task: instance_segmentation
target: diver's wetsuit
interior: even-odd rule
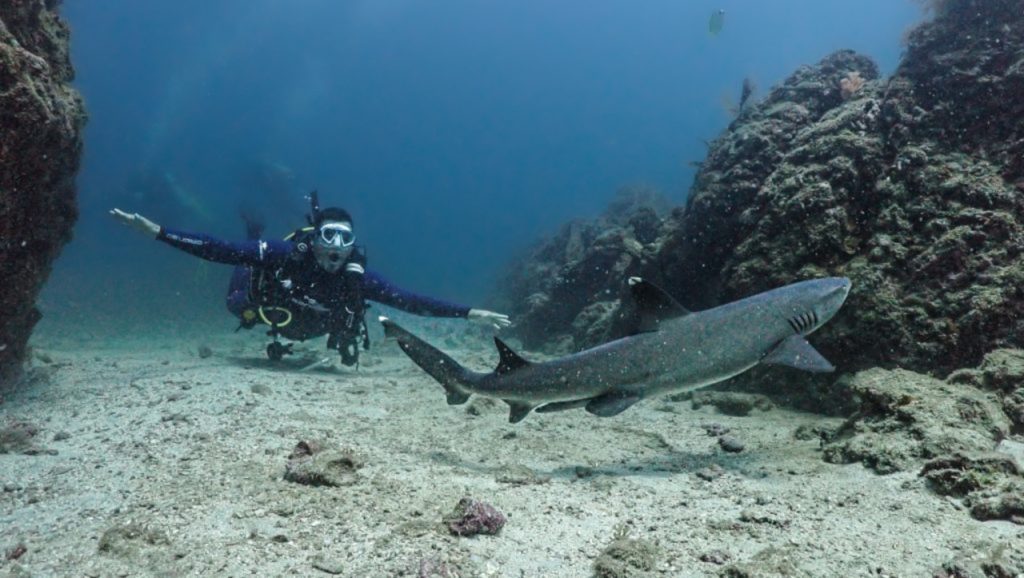
[[[355,252],[343,269],[335,273],[329,273],[317,264],[308,244],[296,241],[252,240],[241,242],[228,242],[205,235],[161,228],[157,239],[186,252],[209,261],[235,265],[227,297],[227,305],[230,312],[241,319],[245,311],[261,305],[287,308],[293,317],[290,322],[274,329],[288,339],[300,340],[347,331],[355,318],[361,326],[363,300],[376,301],[414,314],[438,317],[466,317],[471,308],[403,291],[373,272],[364,270],[362,252]],[[253,273],[263,276],[264,285],[269,287],[270,298],[253,304],[251,292]]]

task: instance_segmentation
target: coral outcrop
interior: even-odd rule
[[[539,274],[518,284],[535,288],[514,311],[526,345],[557,344],[581,348],[608,334],[619,309],[615,303],[626,275],[639,274],[661,285],[692,309],[705,308],[805,278],[833,275],[850,276],[855,286],[844,309],[813,341],[837,365],[850,371],[875,366],[897,366],[939,375],[977,363],[992,349],[1023,345],[1024,320],[1024,101],[1014,96],[1024,93],[1024,14],[1012,0],[952,0],[910,34],[904,58],[892,78],[882,80],[870,59],[844,50],[797,71],[758,103],[749,105],[711,146],[684,207],[645,230],[658,232],[657,238],[631,244],[628,226],[611,229],[598,223],[574,223],[545,245],[520,270]],[[546,286],[539,278],[557,279]]]
[[[934,492],[960,500],[973,516],[980,520],[1005,519],[1024,525],[1024,444],[1013,440],[1011,434],[1020,432],[1015,403],[1018,393],[1024,390],[1024,350],[998,350],[988,354],[978,367],[956,371],[944,381],[905,370],[871,369],[845,376],[836,384],[860,403],[859,409],[837,430],[823,435],[823,455],[826,461],[837,463],[859,462],[881,474],[917,469]]]
[[[73,72],[69,56],[69,31],[56,12],[58,2],[51,0],[6,0],[0,4],[0,280],[0,383],[19,371],[30,333],[41,316],[34,302],[51,269],[51,264],[70,237],[77,213],[74,179],[79,165],[81,149],[81,133],[85,118],[82,101],[70,84]]]
[[[519,336],[528,347],[554,346],[558,351],[581,349],[605,341],[614,334],[621,298],[625,293],[625,278],[649,267],[656,255],[656,243],[664,216],[670,207],[668,201],[656,191],[641,187],[626,187],[619,191],[616,198],[598,219],[591,221],[578,220],[567,224],[552,238],[540,244],[511,266],[503,283],[505,307],[515,313]]]

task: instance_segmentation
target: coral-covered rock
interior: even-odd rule
[[[597,233],[610,234],[600,223],[574,223],[521,266],[525,280],[518,285],[537,287],[543,277],[553,281],[534,292],[509,295],[528,304],[518,326],[527,346],[558,342],[570,334],[577,349],[600,335],[614,336],[616,313],[607,313],[621,293],[624,276],[638,274],[664,287],[686,306],[699,310],[806,278],[840,274],[853,279],[853,289],[842,311],[814,339],[815,347],[845,371],[885,365],[939,374],[975,364],[992,349],[1022,345],[1024,334],[1024,122],[1024,35],[1024,13],[1016,0],[948,0],[935,17],[910,34],[906,54],[893,77],[882,80],[870,59],[843,50],[794,73],[760,102],[746,106],[724,134],[712,142],[686,203],[660,224],[658,237],[632,253],[624,239],[602,243]]]
[[[1024,351],[1016,349],[998,349],[987,354],[978,368],[957,370],[946,379],[951,383],[968,384],[978,388],[992,391],[1000,398],[1005,415],[1012,421],[1014,433],[1024,433]]]
[[[460,536],[473,536],[479,534],[497,534],[507,522],[504,515],[492,506],[483,502],[467,497],[460,500],[452,512],[443,517],[443,522],[451,533]]]
[[[0,384],[18,371],[25,356],[28,337],[41,315],[35,306],[36,297],[50,272],[51,264],[68,241],[77,215],[74,180],[81,154],[81,131],[85,118],[82,102],[70,85],[73,74],[68,52],[68,30],[55,11],[56,2],[41,0],[6,0],[0,4],[0,280]]]
[[[603,215],[593,222],[575,221],[566,225],[552,238],[542,243],[522,259],[511,266],[502,285],[504,305],[516,319],[517,333],[526,347],[534,348],[562,343],[557,349],[581,349],[603,342],[616,333],[620,298],[626,291],[626,278],[644,269],[656,253],[655,244],[668,203],[661,195],[651,190],[636,187],[622,189]]]
[[[972,455],[990,451],[999,439],[1006,435],[1010,425],[1001,411],[997,400],[986,392],[954,385],[926,376],[903,370],[870,369],[841,379],[840,384],[851,391],[853,397],[860,401],[860,410],[838,431],[831,435],[824,449],[825,460],[836,463],[860,462],[882,474],[917,468],[926,460],[944,457],[959,453]]]

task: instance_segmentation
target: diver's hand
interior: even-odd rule
[[[508,315],[480,309],[470,309],[466,318],[472,322],[489,325],[496,329],[501,329],[511,325],[511,321]]]
[[[116,219],[124,224],[134,228],[155,238],[157,237],[160,231],[160,226],[137,213],[127,213],[114,207],[109,213]]]

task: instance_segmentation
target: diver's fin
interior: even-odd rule
[[[535,406],[528,403],[516,400],[504,400],[510,406],[509,423],[517,423],[525,418]]]
[[[600,417],[609,417],[617,415],[630,407],[642,398],[635,394],[609,393],[591,399],[585,406],[587,412]]]
[[[656,331],[660,322],[689,314],[690,312],[664,290],[657,286],[638,277],[630,277],[628,281],[639,319],[637,327],[638,332]]]
[[[396,339],[400,347],[410,358],[417,365],[429,374],[442,385],[446,393],[446,397],[448,405],[459,405],[464,403],[469,399],[470,394],[461,389],[458,384],[465,379],[468,372],[456,361],[398,325],[387,317],[380,316],[379,319],[383,326],[386,337]]]
[[[536,408],[536,413],[547,413],[570,410],[585,407],[590,402],[592,398],[581,399],[549,403]]]
[[[834,371],[835,367],[816,350],[811,345],[806,339],[799,335],[793,335],[783,340],[764,357],[761,362],[765,364],[782,365],[806,371],[818,373],[825,373]]]
[[[516,370],[530,365],[530,363],[512,350],[510,347],[497,337],[493,337],[500,356],[499,362],[495,372],[500,375],[509,373]]]

